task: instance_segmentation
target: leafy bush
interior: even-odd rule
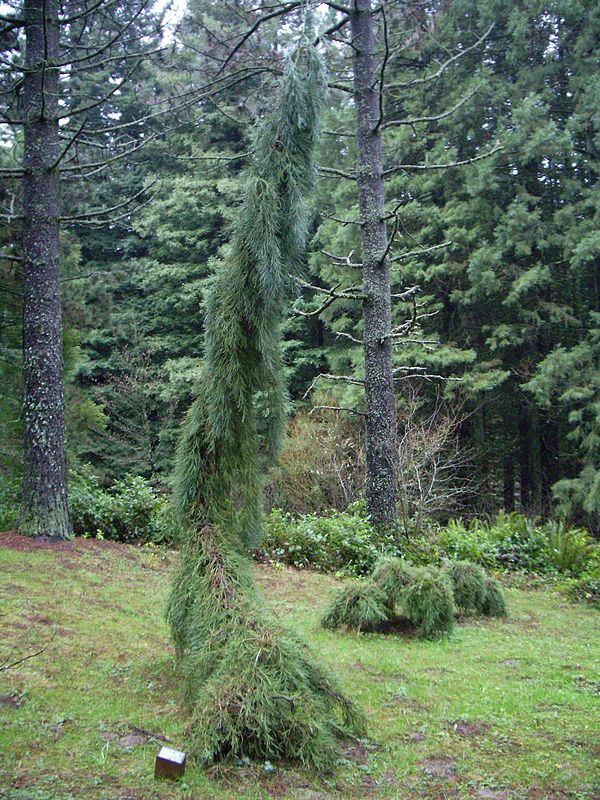
[[[573,579],[565,586],[565,593],[568,598],[575,602],[584,602],[600,608],[600,574],[587,574],[579,579]]]
[[[512,569],[522,569],[528,572],[552,573],[556,568],[549,545],[547,532],[538,522],[535,518],[528,518],[515,512],[508,514],[500,512],[489,529],[490,535],[496,546],[496,558],[499,565]]]
[[[413,582],[402,595],[402,609],[407,618],[416,626],[420,636],[424,638],[432,638],[451,633],[454,627],[455,619],[455,607],[451,588],[447,579],[438,571],[422,567],[415,570]]]
[[[445,570],[451,581],[453,594],[456,605],[465,615],[478,615],[483,613],[485,607],[487,592],[486,588],[487,580],[487,575],[481,566],[468,561],[446,561]]]
[[[399,551],[393,534],[382,534],[375,531],[365,516],[357,512],[357,507],[351,507],[345,512],[331,512],[328,516],[306,515],[296,516],[276,509],[271,512],[266,521],[260,553],[265,557],[301,568],[310,566],[318,571],[329,572],[341,572],[358,576],[368,574],[383,553],[395,554]]]
[[[388,607],[386,595],[371,582],[360,582],[356,581],[341,588],[334,596],[326,610],[322,619],[323,627],[331,629],[342,627],[352,628],[361,631],[370,631],[375,629],[388,619]]]
[[[291,420],[285,443],[272,476],[270,495],[274,505],[296,513],[322,513],[327,509],[343,510],[361,494],[363,481],[362,431],[361,426],[339,414],[323,410],[318,414],[297,413]]]
[[[563,521],[551,521],[545,524],[545,529],[548,535],[548,544],[552,555],[552,559],[559,572],[577,575],[583,572],[593,552],[594,542],[585,530],[578,528],[568,528]]]
[[[446,526],[438,530],[438,549],[448,559],[473,562],[488,567],[495,567],[497,560],[497,547],[490,533],[489,527],[479,519],[474,519],[467,525],[460,519],[449,521]]]
[[[0,531],[12,529],[16,526],[19,509],[20,497],[20,490],[19,481],[0,475]]]
[[[160,543],[172,542],[174,538],[174,525],[166,501],[146,479],[138,476],[128,476],[107,489],[100,486],[98,478],[88,470],[84,470],[72,476],[69,489],[70,505],[75,534],[92,536],[125,542],[145,542],[149,541]]]

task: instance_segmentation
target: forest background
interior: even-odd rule
[[[386,126],[386,190],[394,238],[391,251],[395,293],[419,289],[392,302],[395,326],[415,322],[394,349],[399,427],[401,518],[406,529],[419,528],[424,520],[518,510],[529,516],[560,515],[597,533],[600,523],[600,205],[597,177],[600,142],[599,5],[585,0],[557,0],[553,3],[455,0],[427,13],[423,5],[390,4],[384,23],[395,46],[386,64],[387,107],[414,124]],[[156,46],[157,56],[138,60],[133,74],[129,57],[112,61],[110,80],[119,90],[91,112],[90,127],[109,128],[118,121],[132,153],[82,183],[63,185],[62,277],[70,471],[73,486],[127,486],[167,493],[178,428],[191,399],[202,356],[204,301],[216,260],[227,246],[240,197],[238,177],[246,161],[252,125],[264,113],[281,56],[294,29],[276,18],[262,25],[248,52],[241,47],[227,67],[243,71],[245,79],[216,93],[198,94],[169,118],[151,114],[159,99],[200,88],[217,69],[223,41],[236,41],[253,23],[253,4],[190,0],[180,21],[166,34],[157,12],[143,4],[122,50]],[[299,283],[297,299],[286,315],[285,344],[291,419],[288,439],[270,488],[268,503],[295,513],[342,509],[362,496],[362,389],[362,320],[360,303],[344,296],[316,315],[322,299]],[[313,202],[310,249],[304,270],[307,285],[345,290],[357,284],[358,218],[354,184],[343,176],[354,170],[353,104],[343,85],[349,66],[335,40],[326,46],[330,83],[319,161],[322,173]],[[12,525],[22,467],[22,379],[18,183],[6,179],[0,189],[0,464],[2,528]],[[68,79],[89,99],[104,93],[106,76],[72,70]],[[22,144],[9,127],[3,129],[0,167],[18,165]],[[448,170],[394,170],[394,164],[419,165],[466,161],[496,148],[488,158]],[[335,23],[335,11],[322,9],[322,27]],[[419,77],[444,64],[434,83]],[[19,47],[5,32],[2,48]]]

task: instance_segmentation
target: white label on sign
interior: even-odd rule
[[[183,763],[185,759],[185,753],[166,747],[162,747],[159,753],[159,758],[168,761],[179,764]]]

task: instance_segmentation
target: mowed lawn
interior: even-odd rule
[[[319,777],[275,764],[228,764],[201,771],[189,764],[184,780],[175,785],[153,779],[154,758],[162,742],[185,750],[185,716],[180,705],[179,684],[162,612],[176,555],[161,550],[82,540],[52,547],[0,533],[0,665],[43,649],[40,654],[0,674],[0,797],[13,800],[195,798],[431,798],[600,798],[600,613],[586,607],[570,605],[550,590],[507,590],[512,615],[505,621],[470,621],[459,625],[452,638],[437,643],[381,634],[359,635],[321,631],[318,620],[336,579],[273,565],[255,568],[266,600],[281,619],[304,634],[320,659],[336,671],[347,693],[367,712],[369,739],[345,745],[337,773]]]

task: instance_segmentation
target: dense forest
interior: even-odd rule
[[[394,396],[383,413],[396,415],[398,446],[388,459],[399,464],[398,501],[404,521],[420,513],[445,517],[517,509],[528,515],[563,515],[597,532],[600,518],[600,292],[597,167],[599,142],[598,5],[585,1],[455,3],[385,3],[374,15],[376,74],[381,90],[382,191],[392,333],[389,340]],[[69,474],[91,469],[105,486],[132,474],[168,489],[178,428],[192,397],[202,359],[205,298],[240,211],[240,183],[257,121],[264,115],[302,4],[270,17],[253,3],[198,0],[160,10],[140,0],[90,15],[63,3],[61,29],[65,42],[56,76],[60,120],[55,161],[60,158],[60,273]],[[362,299],[361,255],[355,105],[352,92],[351,34],[334,3],[316,8],[328,86],[318,157],[319,181],[310,205],[309,250],[282,322],[291,418],[286,444],[269,495],[275,505],[302,511],[345,506],[363,493],[364,407],[385,393],[363,357],[363,340],[371,324]],[[18,65],[25,63],[22,31],[6,4],[2,19],[2,172],[0,468],[5,490],[16,487],[23,472],[23,300],[24,294],[22,198],[23,116],[28,97]]]

